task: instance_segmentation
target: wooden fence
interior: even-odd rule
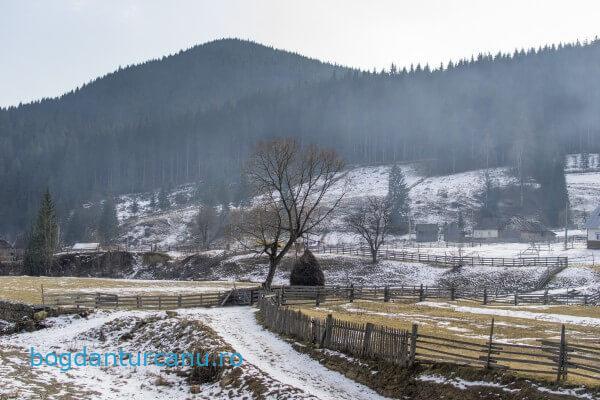
[[[515,258],[452,256],[448,255],[435,255],[424,253],[384,249],[380,249],[377,256],[381,259],[396,260],[400,261],[425,263],[446,266],[476,266],[509,267],[530,267],[535,266],[564,268],[568,267],[568,257],[523,257]],[[370,251],[365,247],[359,246],[343,245],[327,246],[318,242],[308,244],[311,250],[316,252],[371,257]]]
[[[298,311],[278,306],[268,298],[262,298],[258,303],[265,325],[270,329],[278,333],[293,337],[299,340],[319,345],[324,348],[342,352],[353,356],[379,359],[405,366],[413,365],[414,359],[414,346],[410,346],[414,341],[408,331],[381,326],[376,326],[370,323],[364,324],[338,320],[329,315],[326,319],[311,318]]]
[[[148,294],[138,295],[123,295],[100,293],[43,293],[43,304],[46,306],[56,307],[93,308],[116,308],[139,309],[148,309],[153,310],[183,308],[205,307],[220,306],[227,300],[227,295],[231,296],[231,291],[227,292],[209,292],[193,294],[171,295],[152,295]]]
[[[312,303],[318,306],[321,302],[365,300],[389,302],[413,302],[431,300],[466,300],[477,301],[483,304],[547,304],[600,305],[600,291],[593,295],[574,292],[557,294],[543,293],[513,293],[495,290],[428,286],[374,287],[355,286],[276,286],[271,289],[280,304]],[[58,293],[42,291],[42,305],[58,307],[156,309],[207,307],[229,305],[253,305],[266,293],[261,287],[253,288],[239,288],[227,291],[190,293],[173,295],[151,294],[115,294],[96,292],[91,293],[77,292]]]
[[[461,340],[453,338],[420,334],[415,324],[410,331],[375,325],[350,322],[336,319],[330,314],[325,319],[310,317],[299,311],[292,310],[285,306],[280,306],[270,298],[264,298],[259,301],[259,308],[265,324],[270,330],[325,348],[335,350],[356,357],[382,360],[406,367],[412,366],[414,362],[427,363],[446,363],[490,369],[496,369],[537,376],[558,381],[564,381],[570,376],[579,381],[600,383],[600,343],[581,344],[568,342],[564,324],[561,329],[559,341],[540,341],[537,345],[513,344],[494,339],[494,319],[492,319],[488,341],[469,339]]]
[[[391,302],[413,302],[431,300],[466,300],[477,301],[484,305],[493,303],[517,305],[522,304],[561,305],[600,305],[600,291],[594,294],[587,294],[574,291],[553,294],[546,290],[540,293],[525,293],[502,291],[495,289],[479,288],[429,286],[371,287],[354,286],[316,286],[312,287],[302,286],[282,286],[275,289],[282,303],[314,303],[318,305],[325,301],[343,301],[364,300]]]

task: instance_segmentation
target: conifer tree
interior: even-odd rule
[[[157,207],[156,195],[153,193],[151,193],[151,196],[149,206],[151,210],[155,210]]]
[[[388,199],[391,205],[390,216],[390,231],[398,233],[406,232],[408,229],[408,219],[410,210],[409,197],[409,190],[406,184],[404,175],[401,169],[396,165],[394,165],[389,173],[388,190]]]
[[[43,274],[48,275],[51,273],[53,252],[57,249],[59,241],[59,230],[55,211],[55,207],[48,188],[43,195],[41,204],[35,224],[30,233],[24,259],[24,267],[26,272],[30,275],[38,276]]]
[[[118,221],[116,209],[115,204],[112,197],[108,197],[104,203],[102,209],[99,219],[98,224],[98,232],[100,240],[105,244],[111,243],[118,235]]]

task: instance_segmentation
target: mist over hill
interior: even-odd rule
[[[277,136],[295,136],[304,141],[335,148],[350,163],[385,163],[424,160],[428,174],[443,174],[496,166],[512,166],[522,179],[532,178],[541,183],[551,204],[543,206],[564,209],[564,183],[553,184],[560,178],[565,153],[599,152],[600,142],[600,42],[552,46],[509,54],[483,55],[432,70],[429,66],[415,66],[406,71],[393,67],[384,72],[357,71],[328,64],[250,42],[229,39],[208,43],[171,56],[119,70],[64,96],[0,111],[0,234],[24,230],[38,205],[40,193],[49,185],[64,216],[75,205],[112,194],[150,190],[194,181],[210,191],[216,183],[234,192],[245,157],[259,139]]]

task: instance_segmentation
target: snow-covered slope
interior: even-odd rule
[[[193,219],[198,209],[192,198],[193,186],[181,186],[171,193],[169,198],[172,208],[166,211],[150,208],[150,193],[125,195],[118,199],[117,210],[124,232],[120,242],[134,246],[155,244],[162,246],[180,245],[190,240]],[[473,215],[480,206],[477,194],[482,192],[484,183],[483,170],[477,170],[442,176],[424,176],[412,165],[401,165],[407,184],[410,188],[410,199],[413,218],[417,223],[439,223],[455,221],[460,210],[468,223],[472,222]],[[344,204],[348,205],[366,196],[386,196],[388,189],[388,177],[391,166],[387,165],[354,167],[345,172],[344,178],[327,194],[325,201],[332,203],[344,192]],[[566,177],[573,214],[576,223],[581,225],[587,213],[600,204],[600,171],[586,170],[589,172],[569,172]],[[356,238],[346,233],[342,221],[342,216],[338,212],[327,225],[322,239],[334,241],[356,242]],[[501,187],[517,183],[506,168],[496,168],[489,171],[494,183]],[[134,216],[131,209],[134,197],[138,202],[140,210]],[[568,159],[569,171],[574,171],[578,161],[574,158]]]

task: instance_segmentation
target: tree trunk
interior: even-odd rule
[[[370,250],[371,250],[372,262],[374,264],[378,263],[377,262],[378,250],[371,247]]]
[[[276,271],[277,265],[276,261],[274,258],[270,258],[269,263],[269,271],[267,276],[263,285],[266,290],[270,290],[273,279]]]

